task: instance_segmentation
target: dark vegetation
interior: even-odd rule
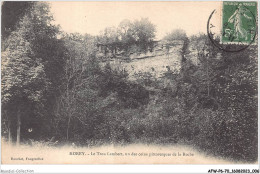
[[[224,52],[214,47],[205,35],[194,36],[189,38],[181,31],[171,33],[164,39],[171,39],[181,35],[184,42],[182,51],[182,62],[180,72],[172,71],[169,67],[163,78],[157,79],[148,73],[138,74],[139,78],[135,82],[129,81],[127,72],[113,69],[108,65],[101,67],[95,56],[97,38],[88,35],[68,34],[61,33],[57,27],[51,24],[52,18],[49,14],[49,8],[47,4],[42,2],[14,2],[3,2],[2,7],[3,14],[2,19],[2,74],[2,135],[12,143],[26,143],[30,140],[46,142],[73,143],[84,146],[113,143],[122,144],[139,142],[168,144],[183,143],[192,145],[213,155],[251,162],[258,160],[257,143],[258,139],[257,128],[257,46],[251,46],[246,50],[235,53]],[[190,51],[189,46],[193,44],[195,48],[199,62],[196,66],[189,58]],[[10,14],[9,8],[13,6],[17,14],[13,15],[10,22],[5,22]],[[133,36],[129,30],[121,41],[129,42]],[[150,41],[146,38],[139,42],[145,45]],[[121,26],[135,25],[126,21]]]
[[[106,55],[109,51],[113,50],[114,57],[115,55],[120,53],[120,55],[127,56],[130,54],[135,53],[143,52],[152,51],[155,45],[154,41],[155,37],[156,28],[155,25],[150,22],[148,18],[141,18],[143,19],[132,21],[128,20],[124,20],[120,23],[118,27],[109,27],[104,29],[97,38],[97,43],[106,46],[105,53]]]

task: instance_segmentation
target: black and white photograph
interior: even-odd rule
[[[8,164],[258,164],[258,1],[252,1],[103,1],[1,1],[1,164]],[[260,168],[246,172],[256,173]]]

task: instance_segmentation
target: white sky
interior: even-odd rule
[[[148,2],[116,2],[118,1],[110,2],[88,2],[50,2],[51,6],[51,11],[57,24],[60,24],[61,28],[66,32],[77,32],[83,34],[87,33],[92,35],[96,35],[105,28],[113,26],[117,27],[120,22],[125,19],[133,20],[148,17],[151,22],[157,26],[157,38],[162,38],[166,33],[178,28],[183,29],[187,32],[188,35],[196,34],[200,32],[206,33],[207,29],[207,21],[211,12],[220,7],[221,2],[158,2],[154,1]]]

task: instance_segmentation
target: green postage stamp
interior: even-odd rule
[[[257,2],[253,1],[249,1],[245,2],[241,1],[225,1],[224,3],[223,1],[222,20],[222,44],[244,44],[248,45],[254,43],[256,38],[257,24],[256,25],[257,13]]]

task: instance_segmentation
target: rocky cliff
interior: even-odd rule
[[[136,75],[137,77],[139,73],[149,73],[153,76],[158,78],[162,76],[166,71],[171,70],[177,70],[177,72],[180,68],[181,58],[181,50],[183,46],[183,41],[178,41],[167,50],[168,49],[162,48],[155,48],[153,52],[150,52],[139,54],[136,53],[131,55],[128,59],[117,58],[113,58],[104,62],[102,62],[102,65],[109,63],[112,68],[112,69],[116,69],[126,71],[129,73],[129,79],[135,79]]]

